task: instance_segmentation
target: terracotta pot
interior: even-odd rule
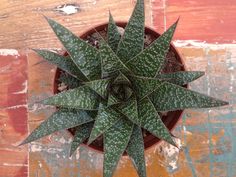
[[[162,115],[162,119],[167,128],[171,131],[176,126],[182,115],[183,111],[181,110],[177,111],[172,111],[167,113],[167,115],[163,116]],[[149,133],[144,137],[144,142],[145,150],[146,150],[152,146],[160,142],[160,139],[156,138],[156,137]],[[79,36],[83,39],[86,39],[86,37],[94,33],[97,31],[101,31],[105,29],[107,29],[107,23],[105,23],[92,28],[81,35]],[[170,49],[174,54],[178,62],[182,64],[180,69],[181,71],[185,71],[186,69],[184,65],[184,63],[179,53],[176,49],[172,43]],[[60,70],[58,67],[55,74],[53,90],[54,94],[59,93],[58,88],[58,79],[60,75]],[[156,32],[155,31],[155,30],[149,27],[145,27],[145,34],[149,34],[154,37],[157,38],[161,35],[160,34]],[[96,151],[101,152],[99,153],[103,152],[103,147],[97,145],[92,143],[92,144],[89,145],[83,144],[91,148]],[[124,28],[125,27],[127,23],[125,22],[117,22],[116,25]],[[72,131],[70,129],[68,130],[73,136],[73,131]],[[67,53],[64,54],[67,55]],[[187,87],[187,86],[188,85],[184,86]],[[126,153],[123,154],[126,155]]]

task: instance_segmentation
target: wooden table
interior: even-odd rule
[[[114,16],[115,20],[127,20],[134,6],[134,0],[80,0],[76,1],[66,0],[47,0],[41,1],[27,0],[1,0],[0,7],[0,133],[0,177],[97,177],[102,176],[102,169],[103,155],[81,146],[72,158],[68,158],[68,151],[72,137],[64,130],[26,146],[18,147],[17,145],[41,122],[53,112],[53,108],[40,106],[32,103],[52,95],[52,85],[55,67],[45,62],[29,49],[32,48],[47,48],[61,50],[62,46],[56,38],[44,19],[43,14],[56,20],[78,34],[82,33],[92,26],[108,20],[108,9]],[[236,0],[145,0],[146,6],[146,25],[153,27],[161,33],[180,16],[180,20],[174,42],[183,57],[188,70],[199,70],[207,72],[205,76],[191,84],[191,89],[229,101],[231,105],[215,109],[187,110],[173,133],[179,138],[179,143],[184,147],[181,151],[163,142],[146,151],[146,160],[148,177],[165,177],[169,176],[178,177],[231,177],[236,176],[236,164],[235,160],[236,154],[236,111],[235,107],[236,95],[235,79],[236,69]],[[123,156],[114,177],[133,177],[137,176],[129,159]]]

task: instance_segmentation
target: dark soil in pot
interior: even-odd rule
[[[164,73],[169,73],[179,71],[185,71],[185,68],[182,60],[179,54],[173,45],[171,45],[170,49],[166,57],[166,62],[164,67],[161,72]],[[106,41],[107,37],[107,24],[103,24],[98,26],[93,29],[89,30],[85,33],[80,36],[81,38],[85,40],[92,45],[98,48],[100,36],[101,35]],[[172,111],[168,112],[164,112],[160,113],[161,116],[164,123],[169,130],[172,130],[175,126],[180,118],[183,111]],[[59,79],[61,75],[65,74],[62,70],[58,69],[56,71],[54,82],[54,94],[58,93],[65,90],[70,89],[63,83],[58,80]],[[145,30],[145,40],[144,47],[146,47],[150,45],[154,40],[160,36],[160,35],[150,28],[146,27]],[[159,142],[160,142],[160,140],[148,132],[144,130],[143,131],[144,143],[145,149],[146,149]],[[103,151],[103,138],[102,136],[97,139],[91,144],[88,146],[90,147],[101,152]],[[120,22],[121,23],[116,23],[118,24],[120,33],[122,34],[126,25],[126,23]],[[75,129],[69,129],[73,136]],[[96,33],[99,32],[100,35]]]

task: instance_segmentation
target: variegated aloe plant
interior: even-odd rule
[[[94,47],[78,37],[61,25],[51,19],[47,19],[49,24],[68,52],[69,56],[65,57],[46,50],[34,50],[41,56],[50,62],[55,64],[67,74],[60,77],[61,80],[68,85],[70,89],[55,95],[41,102],[43,104],[57,106],[58,110],[31,133],[21,144],[28,143],[60,130],[76,127],[76,129],[70,152],[73,153],[81,143],[88,139],[87,144],[90,144],[100,136],[103,135],[104,156],[104,177],[111,177],[123,153],[126,151],[130,157],[140,177],[146,177],[144,151],[143,130],[146,130],[155,136],[175,146],[176,145],[171,134],[162,121],[159,112],[166,111],[181,110],[187,108],[206,108],[226,105],[228,103],[187,89],[182,86],[198,78],[204,74],[203,72],[177,72],[166,74],[159,74],[164,65],[166,55],[169,50],[171,40],[177,25],[177,21],[165,32],[150,45],[144,49],[144,0],[137,0],[135,8],[122,36],[120,35],[117,27],[110,13],[107,35],[107,40],[100,39],[98,48]]]

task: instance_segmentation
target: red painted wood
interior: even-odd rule
[[[21,140],[28,134],[27,117],[27,59],[26,55],[5,55],[0,57],[0,80],[2,81],[0,84],[0,131],[1,138],[0,143],[1,150],[0,148],[0,176],[2,175],[5,177],[28,177],[28,157],[27,146],[23,147],[17,147]]]
[[[220,43],[236,43],[236,30],[235,32],[236,24],[236,0],[229,0],[225,1],[219,0],[164,0],[154,0],[152,4],[153,6],[153,24],[157,30],[163,32],[163,26],[168,27],[175,22],[178,17],[180,17],[180,21],[176,32],[175,39],[184,40],[199,40],[208,42],[213,43],[217,42]]]

